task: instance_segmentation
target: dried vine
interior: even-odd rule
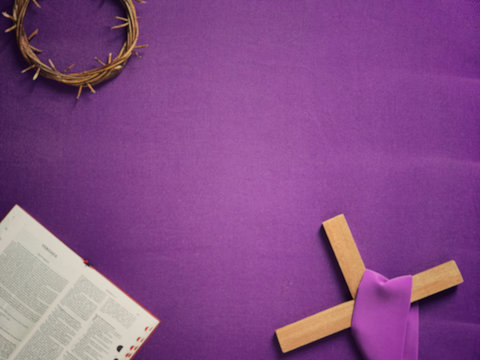
[[[143,48],[149,45],[137,45],[139,31],[136,13],[132,0],[120,0],[126,11],[126,17],[115,16],[116,19],[123,21],[123,23],[112,27],[112,29],[126,28],[127,32],[126,40],[117,56],[112,59],[112,53],[109,54],[106,63],[96,57],[95,58],[102,66],[78,73],[67,73],[73,68],[74,64],[61,71],[56,68],[52,60],[48,58],[48,64],[43,63],[36,54],[43,52],[29,43],[38,33],[38,28],[27,37],[23,24],[24,19],[30,0],[15,0],[11,15],[5,12],[1,13],[7,18],[13,21],[13,25],[4,31],[7,33],[16,30],[16,36],[19,49],[29,66],[21,71],[24,73],[30,70],[35,70],[33,80],[37,79],[39,75],[67,85],[78,87],[77,100],[80,96],[83,88],[89,88],[92,93],[96,93],[93,86],[109,79],[119,74],[126,64],[133,52],[138,56],[136,49]],[[37,0],[31,0],[37,7],[41,7]],[[144,0],[135,0],[140,3],[144,3]]]

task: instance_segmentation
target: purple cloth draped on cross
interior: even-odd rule
[[[352,329],[353,335],[364,357],[370,360],[418,360],[418,337],[419,319],[418,304],[411,304],[412,276],[401,276],[390,280],[373,271],[366,269],[358,288],[352,322]]]

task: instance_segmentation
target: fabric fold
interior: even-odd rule
[[[410,303],[412,287],[412,276],[408,275],[395,278],[390,280],[378,273],[367,269],[364,274],[358,289],[352,321],[352,333],[364,357],[369,360],[418,360],[418,332],[419,320],[418,305]]]

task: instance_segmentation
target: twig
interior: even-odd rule
[[[36,65],[30,65],[30,66],[22,70],[21,73],[24,73],[36,67],[34,66]]]
[[[11,15],[4,11],[3,13],[2,11],[2,15],[7,18],[13,21],[17,21],[16,20],[15,16]]]
[[[38,67],[33,77],[33,80],[36,80],[38,77],[40,73],[40,69],[41,71],[40,67]]]
[[[95,55],[95,60],[96,60],[103,66],[107,65],[101,60],[97,57]]]
[[[126,27],[129,25],[129,22],[127,22],[125,23],[111,27],[111,29],[117,29],[121,28]]]
[[[37,48],[30,44],[29,43],[29,47],[34,51],[38,53],[42,53],[44,51],[42,50]]]
[[[29,40],[27,41],[29,41],[38,34],[39,29],[38,28],[36,29],[29,35],[27,39]]]
[[[4,32],[7,33],[15,29],[16,29],[17,25],[16,22],[15,24],[5,30]]]
[[[62,73],[64,74],[75,66],[75,63],[72,63],[72,64],[61,72]]]
[[[96,93],[96,92],[90,83],[88,83],[86,84],[92,93]]]
[[[48,61],[50,65],[51,68],[55,71],[57,71],[51,59],[49,57]]]
[[[82,92],[83,86],[84,85],[80,85],[78,88],[77,97],[75,98],[79,99]]]

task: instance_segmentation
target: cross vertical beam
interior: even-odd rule
[[[353,299],[356,297],[357,290],[366,268],[361,257],[344,215],[341,214],[322,223],[341,270],[350,292]]]

